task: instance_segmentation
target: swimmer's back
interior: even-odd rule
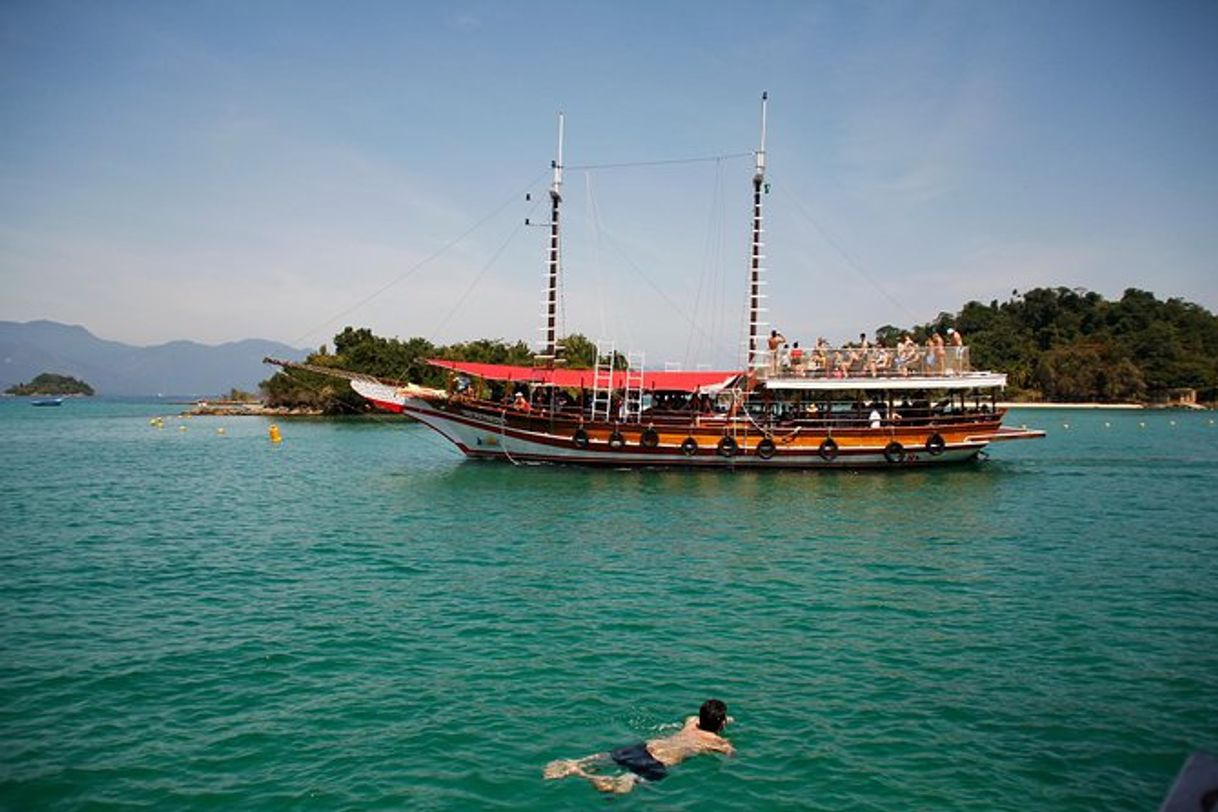
[[[731,755],[734,751],[730,743],[722,736],[702,730],[699,726],[697,716],[687,717],[682,729],[670,736],[647,741],[647,749],[659,761],[668,766],[677,764],[689,757],[704,753],[717,752]]]

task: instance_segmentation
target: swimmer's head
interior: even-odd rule
[[[699,726],[702,730],[713,733],[719,733],[727,723],[727,711],[725,703],[716,699],[710,699],[703,703],[699,711]]]

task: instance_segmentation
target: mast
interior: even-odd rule
[[[760,145],[756,153],[755,173],[753,179],[753,219],[750,266],[749,325],[749,338],[747,368],[753,370],[758,351],[758,329],[763,323],[759,322],[759,315],[762,311],[760,300],[765,297],[761,292],[761,261],[764,257],[761,251],[764,244],[762,240],[762,199],[765,171],[766,114],[767,110],[768,92],[763,92],[761,108],[761,126]]]
[[[545,335],[542,352],[534,357],[536,362],[553,365],[557,358],[557,300],[559,276],[559,213],[561,197],[563,158],[564,115],[559,112],[558,123],[558,138],[557,159],[552,162],[553,178],[549,194],[551,198],[550,241],[547,268],[548,279],[546,292]]]

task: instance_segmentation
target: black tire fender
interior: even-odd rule
[[[639,442],[642,447],[650,449],[654,449],[658,446],[660,438],[658,432],[652,427],[648,427],[641,433]]]
[[[589,437],[586,431],[582,427],[578,427],[575,431],[572,437],[572,441],[575,446],[580,449],[586,449],[589,444]]]
[[[925,444],[925,449],[930,455],[937,456],[943,453],[946,447],[946,443],[941,434],[935,433],[928,438]]]
[[[827,437],[820,445],[818,449],[819,456],[824,460],[830,462],[834,460],[838,455],[839,450],[836,442],[831,437]]]
[[[763,460],[769,460],[776,454],[776,446],[772,438],[766,437],[759,442],[756,447],[756,455]]]
[[[736,440],[730,436],[723,436],[717,444],[717,453],[721,456],[727,458],[735,456],[739,449]]]
[[[892,464],[898,464],[905,461],[906,453],[902,444],[894,440],[887,444],[884,449],[884,456],[887,461]]]
[[[697,453],[698,449],[697,441],[691,436],[687,436],[680,446],[680,449],[683,455],[687,457],[692,457]]]

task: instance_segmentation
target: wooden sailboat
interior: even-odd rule
[[[598,465],[760,468],[896,468],[972,461],[992,442],[1043,437],[1042,431],[1005,427],[996,395],[1006,384],[1005,374],[972,370],[966,346],[918,348],[916,355],[876,347],[817,347],[792,364],[762,345],[762,237],[767,97],[763,93],[760,141],[752,180],[753,208],[749,273],[749,327],[747,361],[743,369],[689,372],[649,371],[632,365],[622,368],[615,352],[598,358],[594,369],[565,369],[557,329],[557,300],[559,283],[563,121],[560,115],[557,159],[553,163],[544,338],[533,367],[432,360],[432,365],[450,370],[453,384],[446,390],[395,384],[352,374],[351,387],[381,410],[409,415],[446,437],[468,456],[475,458]]]

